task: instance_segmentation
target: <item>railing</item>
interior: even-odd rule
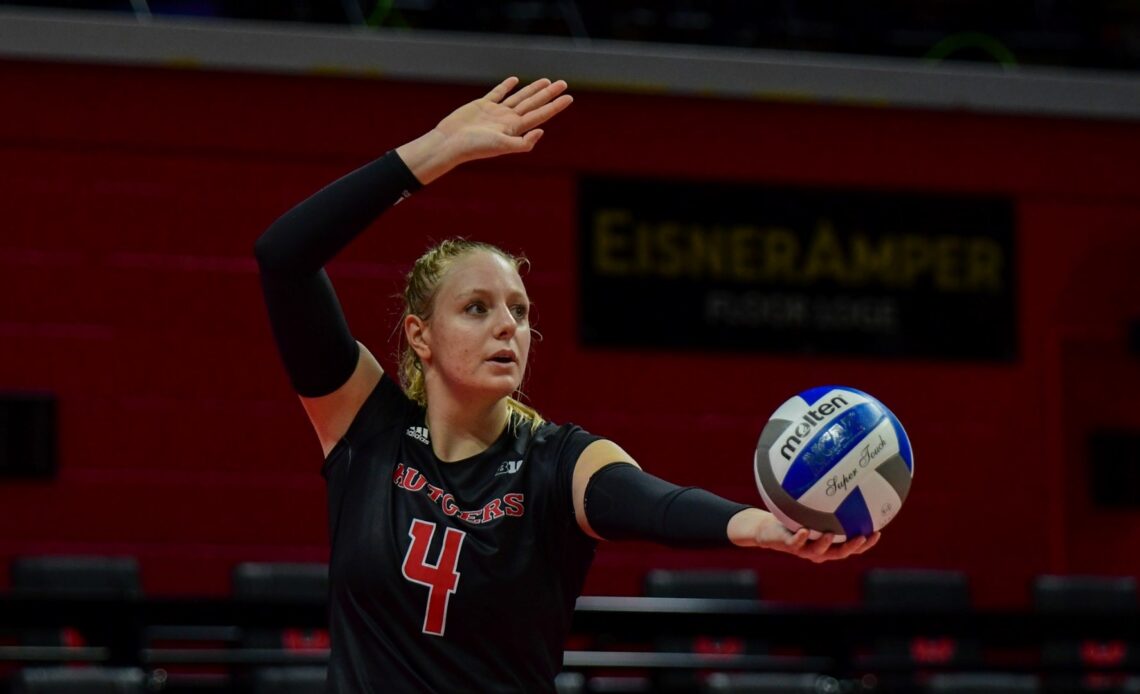
[[[565,651],[566,669],[702,669],[827,673],[845,678],[867,671],[903,671],[932,666],[910,655],[877,652],[876,644],[921,636],[942,638],[977,646],[981,661],[971,666],[1023,672],[1073,671],[1075,664],[1042,660],[1043,645],[1052,642],[1093,642],[1101,644],[1140,644],[1140,613],[1054,614],[1012,610],[902,612],[851,607],[817,608],[747,600],[610,597],[587,596],[578,600],[572,627],[575,643],[590,645]],[[326,605],[288,602],[189,598],[91,599],[0,596],[0,634],[7,634],[9,645],[0,645],[0,661],[25,663],[84,662],[159,668],[180,665],[219,665],[239,667],[290,664],[324,664],[329,656],[327,648],[283,649],[242,647],[242,637],[249,629],[320,628],[327,623]],[[691,637],[699,634],[762,640],[769,646],[768,653],[662,652],[654,646],[663,637]],[[88,635],[89,644],[78,647],[11,644],[23,630],[67,626]],[[1096,663],[1096,671],[1124,672],[1126,661]]]

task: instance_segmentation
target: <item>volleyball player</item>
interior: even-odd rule
[[[643,539],[676,546],[741,546],[781,550],[816,562],[848,557],[873,547],[879,534],[834,544],[831,534],[810,542],[806,529],[791,534],[769,512],[727,501],[699,488],[680,488],[647,473],[615,443],[571,425],[554,425],[514,398],[525,372],[531,341],[528,296],[518,271],[523,261],[487,244],[449,240],[427,251],[409,272],[401,327],[406,343],[397,382],[351,334],[323,266],[390,206],[464,162],[532,149],[543,135],[541,125],[572,104],[564,81],[538,80],[519,90],[513,77],[444,118],[434,129],[325,187],[277,220],[255,244],[265,299],[279,354],[324,450],[330,530],[330,691],[552,692],[574,606],[599,540]]]

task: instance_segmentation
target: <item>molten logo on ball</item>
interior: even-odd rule
[[[816,425],[835,412],[847,406],[848,402],[841,396],[837,396],[829,403],[825,403],[818,408],[818,412],[814,409],[808,409],[803,417],[803,421],[796,426],[794,432],[784,440],[784,444],[781,448],[781,453],[785,459],[790,460],[802,442],[803,437],[807,436]]]

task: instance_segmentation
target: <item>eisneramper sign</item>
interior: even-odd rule
[[[788,353],[1010,360],[1017,356],[1014,203],[1004,197],[782,187],[587,177],[579,181],[582,342],[588,346],[678,348]]]

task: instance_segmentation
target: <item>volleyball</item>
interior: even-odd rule
[[[840,386],[824,386],[806,390],[786,401],[773,413],[760,436],[755,455],[755,477],[760,492],[769,510],[790,530],[808,527],[814,539],[827,532],[836,533],[835,542],[878,531],[895,517],[906,498],[913,477],[913,456],[909,439],[898,419],[877,399],[857,389]]]

